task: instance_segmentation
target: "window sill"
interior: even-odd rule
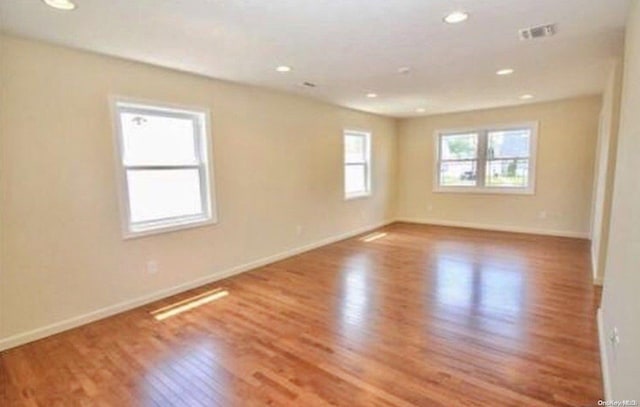
[[[217,224],[217,219],[213,217],[208,217],[206,218],[201,218],[179,221],[179,220],[169,223],[155,225],[131,230],[130,228],[125,228],[123,235],[123,239],[126,240],[173,232],[194,228],[202,227]]]
[[[365,199],[370,197],[372,193],[368,192],[363,192],[361,193],[355,193],[347,195],[344,198],[345,201],[361,199]]]
[[[475,194],[498,195],[535,195],[535,190],[531,188],[489,188],[467,187],[439,187],[433,189],[433,193],[443,193],[466,194]]]

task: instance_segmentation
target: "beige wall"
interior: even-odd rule
[[[398,164],[399,168],[398,215],[401,219],[458,225],[588,237],[589,232],[593,179],[594,153],[601,99],[598,95],[561,101],[506,108],[440,115],[404,120],[400,123],[398,133]],[[435,145],[434,134],[437,130],[489,125],[520,123],[531,121],[539,121],[536,187],[535,195],[433,193],[434,155]],[[541,211],[546,211],[546,219],[538,218]]]
[[[601,343],[604,347],[604,363],[605,379],[611,398],[619,400],[640,400],[640,298],[638,294],[640,286],[640,113],[640,2],[634,0],[628,23],[626,35],[623,87],[611,221],[602,305]],[[615,327],[618,331],[620,342],[615,348],[609,339],[613,333]]]
[[[597,96],[508,108],[397,120],[357,112],[282,93],[210,79],[136,63],[0,35],[0,339],[0,348],[85,321],[81,316],[100,317],[100,310],[122,310],[137,300],[141,301],[259,260],[400,217],[409,219],[583,236],[588,234],[594,158],[600,100]],[[201,106],[211,109],[219,220],[218,225],[124,241],[121,236],[108,97],[113,94],[171,103]],[[432,191],[434,133],[436,129],[509,123],[539,120],[537,192],[532,196],[437,194]],[[342,200],[342,129],[346,127],[373,130],[373,195],[370,199]],[[144,272],[148,260],[158,261],[160,271],[155,275]],[[539,211],[547,211],[547,219],[538,219]]]
[[[603,278],[607,252],[607,245],[609,233],[610,217],[615,170],[620,108],[620,100],[622,88],[622,61],[616,61],[612,67],[603,96],[602,110],[600,116],[600,122],[596,154],[592,219],[591,236],[592,269],[594,280],[597,284],[601,284]]]
[[[395,120],[361,113],[286,94],[219,81],[102,56],[4,36],[0,50],[0,165],[2,264],[0,308],[3,312],[0,340],[193,281],[239,265],[389,220],[393,214],[396,143]],[[124,241],[121,236],[113,142],[108,100],[110,94],[204,107],[211,109],[219,217],[218,225]],[[345,126],[373,131],[373,195],[370,199],[343,200],[342,165],[342,130]],[[155,275],[145,273],[146,261],[157,260],[160,270]],[[298,224],[303,228],[300,236],[296,235]]]

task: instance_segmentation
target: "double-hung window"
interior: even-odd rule
[[[436,149],[437,155],[434,184],[434,191],[439,192],[472,192],[533,194],[535,184],[535,154],[537,131],[537,123],[527,123],[527,124],[470,129],[462,131],[437,131],[436,136]]]
[[[344,190],[346,199],[369,196],[371,192],[371,133],[367,132],[349,130],[345,130],[343,135],[344,139]]]
[[[124,236],[129,237],[208,224],[215,222],[215,209],[212,204],[212,191],[210,173],[208,113],[204,110],[177,108],[153,104],[143,104],[119,100],[114,102],[115,124],[117,136],[119,174],[120,178]]]

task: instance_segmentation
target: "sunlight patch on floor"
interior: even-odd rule
[[[373,233],[365,236],[360,239],[361,241],[366,242],[370,242],[383,238],[387,236],[387,233],[383,232],[379,233]]]
[[[215,289],[186,299],[164,307],[158,309],[151,312],[151,314],[156,320],[161,321],[168,318],[182,313],[227,296],[229,292],[223,289]]]

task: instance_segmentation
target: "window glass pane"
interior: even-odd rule
[[[440,165],[440,186],[475,186],[477,179],[477,161],[464,161],[462,162],[442,162]]]
[[[520,129],[518,130],[494,131],[488,132],[488,140],[487,153],[488,159],[497,158],[520,157],[529,157],[531,129]]]
[[[182,216],[194,215],[203,213],[201,198],[199,170],[195,169],[181,169],[179,170],[127,170],[131,219],[132,223],[142,222]]]
[[[355,165],[345,165],[345,192],[348,196],[350,194],[361,193],[367,193],[366,176],[366,165],[353,164]]]
[[[477,157],[477,153],[478,135],[475,133],[471,133],[467,134],[445,135],[441,136],[441,160],[458,159],[473,159]]]
[[[194,120],[186,118],[179,118],[123,112],[120,116],[122,128],[124,163],[128,165],[180,165],[197,163],[197,159],[195,151]]]
[[[486,179],[485,184],[489,187],[528,187],[529,165],[529,159],[503,159],[501,160],[491,160],[486,162]]]
[[[362,163],[366,161],[366,137],[363,135],[358,135],[346,134],[344,138],[345,148],[345,162],[350,163]]]

